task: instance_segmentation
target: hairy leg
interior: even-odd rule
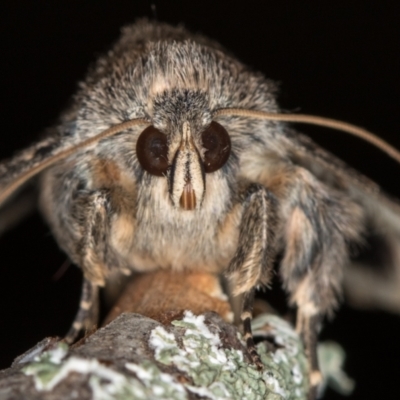
[[[78,336],[81,329],[88,329],[97,324],[98,304],[98,287],[104,285],[106,277],[113,268],[119,267],[120,262],[110,245],[111,225],[115,211],[112,205],[110,191],[106,189],[88,190],[74,180],[62,179],[62,187],[47,185],[44,192],[46,197],[42,199],[42,207],[60,244],[67,253],[72,261],[82,269],[84,277],[82,287],[82,291],[79,309],[71,328],[64,339],[71,344]]]
[[[67,343],[73,343],[77,338],[82,329],[90,330],[96,327],[98,322],[98,286],[94,285],[90,280],[84,278],[82,285],[81,295],[78,312],[75,317],[72,325],[70,329],[64,338]]]
[[[348,260],[348,242],[358,242],[363,223],[362,209],[350,199],[323,184],[309,172],[299,167],[291,167],[280,172],[279,186],[274,187],[280,202],[280,219],[279,238],[284,250],[283,258],[280,267],[281,274],[292,303],[297,306],[297,330],[303,339],[310,367],[310,399],[315,398],[316,390],[321,378],[316,352],[318,332],[324,315],[332,313],[341,296],[343,268]]]
[[[239,241],[237,250],[231,262],[227,272],[228,278],[233,282],[233,295],[243,294],[243,299],[241,319],[243,324],[244,335],[249,353],[251,358],[258,368],[263,368],[262,363],[257,353],[254,343],[251,328],[251,323],[255,289],[259,285],[269,285],[271,270],[273,262],[275,246],[275,241],[274,230],[276,226],[276,199],[265,187],[256,184],[252,184],[242,193],[241,200],[243,207],[242,216],[240,226]]]

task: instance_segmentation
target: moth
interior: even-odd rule
[[[387,263],[396,267],[400,232],[400,207],[380,191],[379,187],[290,127],[287,122],[304,122],[343,130],[368,140],[399,161],[400,155],[396,150],[367,131],[349,124],[320,117],[282,113],[277,105],[275,84],[229,55],[218,43],[179,27],[142,20],[123,29],[121,37],[111,50],[97,61],[81,84],[72,104],[41,140],[0,164],[0,203],[6,210],[30,179],[36,178],[39,188],[39,206],[59,245],[74,263],[82,269],[84,277],[80,307],[66,340],[73,342],[88,319],[93,318],[98,291],[114,272],[151,271],[157,269],[204,270],[227,277],[231,282],[234,296],[243,296],[242,319],[245,339],[252,359],[257,366],[262,368],[251,334],[252,306],[256,289],[270,284],[274,262],[278,262],[280,274],[291,304],[297,307],[297,329],[303,338],[310,364],[310,383],[315,388],[320,378],[316,354],[317,335],[323,317],[332,313],[341,297],[343,270],[351,267],[350,252],[353,247],[364,243],[368,232],[373,231],[392,257]]]

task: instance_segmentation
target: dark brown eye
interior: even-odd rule
[[[202,134],[202,142],[203,146],[206,150],[204,156],[204,167],[206,173],[210,173],[215,171],[221,168],[227,161],[229,157],[231,149],[231,143],[229,135],[225,129],[218,123],[213,121],[210,125]]]
[[[164,175],[167,171],[168,167],[168,149],[167,136],[153,126],[149,126],[139,136],[136,147],[137,158],[143,169],[153,175],[160,176]]]

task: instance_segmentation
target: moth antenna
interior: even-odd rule
[[[22,185],[31,178],[57,162],[66,158],[82,148],[87,147],[105,138],[107,138],[137,125],[148,125],[149,122],[141,118],[126,121],[122,123],[113,126],[105,130],[100,133],[66,149],[61,151],[57,154],[49,156],[29,170],[22,173],[3,188],[0,193],[0,205],[10,196]]]
[[[371,132],[355,125],[342,121],[318,116],[302,114],[292,114],[272,113],[261,111],[251,110],[245,109],[227,108],[217,110],[214,114],[214,116],[241,116],[245,117],[269,120],[284,121],[299,123],[306,123],[330,128],[342,131],[351,134],[364,140],[370,143],[384,152],[400,164],[400,152],[394,147]]]

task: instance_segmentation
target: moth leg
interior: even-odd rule
[[[71,191],[72,184],[64,179],[63,183],[67,187],[46,192],[51,185],[45,186],[44,194],[49,197],[42,199],[42,207],[52,227],[54,234],[63,248],[75,264],[82,268],[84,277],[80,304],[78,312],[71,328],[66,337],[67,342],[73,342],[82,329],[90,327],[97,323],[98,287],[104,285],[107,276],[112,268],[119,266],[116,255],[111,247],[111,229],[112,219],[116,212],[112,205],[110,191],[106,189],[90,190],[82,189],[76,184]]]
[[[83,270],[84,276],[81,298],[79,309],[71,328],[67,335],[68,340],[74,341],[83,327],[87,329],[96,325],[98,320],[98,298],[99,286],[103,286],[105,278],[108,274],[111,267],[117,266],[117,260],[113,252],[110,247],[110,235],[111,219],[114,213],[111,203],[110,193],[107,189],[93,191],[89,193],[81,193],[75,197],[74,207],[72,207],[72,215],[76,221],[80,224],[82,234],[75,249],[76,261]]]
[[[243,326],[243,331],[244,339],[246,342],[246,346],[249,354],[253,363],[256,365],[257,369],[262,370],[263,368],[263,364],[260,358],[256,349],[252,332],[251,324],[253,308],[255,292],[255,289],[252,289],[244,294],[242,308],[241,319]]]
[[[296,330],[300,336],[303,342],[310,370],[309,375],[310,390],[309,399],[316,399],[317,388],[322,381],[322,376],[320,371],[317,353],[318,336],[323,318],[323,313],[318,309],[310,313],[306,308],[297,304]]]
[[[308,400],[313,400],[317,398],[318,387],[322,381],[322,375],[320,371],[317,353],[318,336],[323,318],[322,313],[311,316],[307,315],[299,309],[297,315],[297,322],[296,330],[299,334],[304,344],[305,352],[308,362],[310,370],[309,377],[309,381],[310,387],[308,395]]]
[[[258,369],[262,369],[263,365],[256,350],[251,329],[251,322],[255,290],[258,285],[269,285],[275,248],[274,229],[276,225],[276,200],[272,193],[263,186],[256,184],[251,184],[242,194],[241,198],[243,209],[239,232],[239,241],[237,250],[227,270],[227,275],[233,284],[233,296],[243,294],[243,298],[241,318],[243,325],[244,336],[251,359]]]
[[[73,323],[70,329],[64,338],[64,341],[70,344],[74,342],[77,338],[82,329],[86,328],[88,330],[97,325],[98,317],[99,306],[98,301],[98,286],[94,285],[90,280],[84,278],[82,285],[81,295],[79,307],[78,311],[76,315]]]
[[[117,259],[113,251],[110,247],[111,220],[115,212],[112,206],[109,190],[103,189],[87,193],[82,193],[76,197],[72,211],[72,217],[79,225],[79,237],[75,242],[74,260],[83,270],[86,279],[99,286],[104,286],[105,279],[112,267],[117,265]]]
[[[363,227],[363,212],[360,206],[334,189],[329,188],[315,178],[310,172],[298,167],[292,167],[287,171],[281,171],[280,183],[283,187],[275,188],[280,202],[280,240],[284,248],[284,252],[280,267],[281,274],[286,288],[290,295],[291,303],[297,306],[297,328],[303,339],[310,367],[310,398],[315,398],[316,388],[321,380],[316,351],[318,333],[323,316],[332,313],[341,297],[343,268],[348,260],[348,243],[358,241]]]

